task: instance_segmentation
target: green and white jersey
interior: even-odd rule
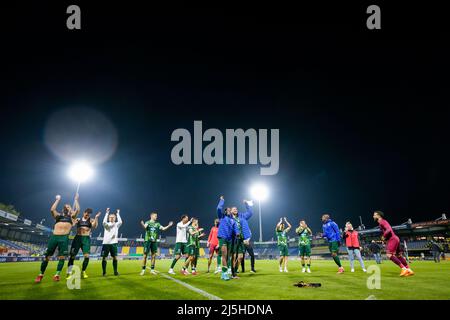
[[[310,245],[311,243],[311,237],[312,233],[310,229],[308,228],[303,228],[299,227],[296,231],[299,236],[299,240],[298,245],[301,246]]]
[[[276,231],[277,240],[277,244],[280,245],[287,245],[287,236],[285,230],[281,231]]]
[[[239,217],[240,216],[233,216],[233,218],[235,221],[239,231],[239,233],[238,237],[241,238],[243,233],[242,232],[242,228],[241,223]]]
[[[160,231],[162,228],[161,224],[158,222],[149,220],[145,224],[144,223],[146,232],[145,235],[145,241],[147,241],[156,242],[159,236]]]
[[[196,233],[193,235],[190,233],[197,231],[198,228],[193,226],[189,226],[187,229],[188,232],[187,233],[188,239],[187,246],[191,246],[198,247],[199,243],[199,235],[200,234]]]

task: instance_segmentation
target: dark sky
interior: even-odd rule
[[[81,206],[103,211],[106,206],[121,208],[125,222],[121,231],[128,237],[141,234],[138,222],[155,209],[164,225],[184,213],[200,217],[200,224],[209,227],[212,223],[218,198],[222,193],[231,205],[250,197],[249,188],[256,181],[262,181],[270,187],[270,198],[262,205],[265,239],[272,237],[274,225],[282,215],[297,223],[300,218],[305,218],[316,232],[320,227],[320,215],[328,211],[340,225],[349,219],[356,224],[360,214],[367,226],[372,226],[371,212],[376,209],[383,210],[394,225],[410,218],[417,221],[435,219],[450,206],[448,66],[448,34],[444,28],[443,9],[382,6],[382,30],[370,31],[365,26],[365,5],[336,4],[311,7],[264,6],[248,8],[178,5],[145,8],[134,2],[113,5],[106,2],[96,7],[86,2],[79,2],[82,12],[82,31],[68,31],[65,26],[67,4],[40,4],[2,7],[1,33],[2,49],[0,136],[2,154],[0,158],[0,202],[11,203],[31,220],[50,219],[49,207],[57,193],[70,203],[75,187],[66,174],[68,164],[53,154],[44,142],[45,128],[51,115],[65,108],[82,107],[97,110],[109,119],[117,130],[118,146],[111,159],[96,166],[96,178],[81,187]],[[202,120],[205,128],[280,128],[280,170],[276,176],[259,176],[259,165],[176,166],[170,162],[171,134],[177,127],[192,130],[194,120]],[[256,240],[258,236],[258,219],[255,215],[250,224]]]

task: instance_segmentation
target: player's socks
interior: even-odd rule
[[[227,267],[222,266],[222,272],[227,273],[228,269]]]
[[[42,276],[44,274],[46,269],[48,265],[48,261],[44,259],[41,264],[41,268],[40,270]]]
[[[65,260],[63,259],[59,259],[57,267],[57,272],[58,276],[59,274],[62,270],[64,265]]]
[[[142,270],[146,270],[146,265],[143,265],[142,268]]]
[[[409,269],[409,267],[408,263],[404,257],[403,256],[399,256],[401,257],[398,257],[398,260],[403,264],[405,268]]]
[[[84,272],[86,270],[89,263],[89,258],[84,258],[82,266],[82,271]]]
[[[339,268],[342,267],[339,257],[339,255],[338,257],[337,255],[333,257],[334,262],[336,263]]]
[[[177,263],[177,259],[174,258],[171,264],[170,269],[173,269],[176,263]]]
[[[118,261],[113,259],[113,266],[114,274],[117,275],[118,273],[117,269],[118,265]]]
[[[103,275],[107,274],[106,273],[107,260],[106,262],[106,260],[102,260],[102,267]]]
[[[68,266],[67,273],[68,275],[72,273],[73,266],[74,262],[75,259],[72,257],[70,257],[68,262]]]
[[[406,268],[405,267],[398,258],[399,257],[397,257],[393,255],[390,258],[390,260],[400,267],[400,268],[404,269],[402,268]]]
[[[222,257],[221,253],[220,255],[217,255],[217,268],[219,269],[221,265]]]

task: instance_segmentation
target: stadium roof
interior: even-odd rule
[[[34,223],[30,220],[20,217],[4,211],[0,210],[0,227],[4,228],[18,231],[23,232],[33,233],[38,235],[42,235],[47,234],[52,232],[52,229],[38,223]]]

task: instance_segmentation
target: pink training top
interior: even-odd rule
[[[208,241],[210,244],[211,245],[217,246],[219,244],[218,237],[218,227],[214,227],[216,226],[212,227],[208,238]]]
[[[379,226],[383,234],[383,237],[387,240],[394,236],[396,236],[390,224],[385,219],[381,219],[381,220],[382,221],[378,220]]]

